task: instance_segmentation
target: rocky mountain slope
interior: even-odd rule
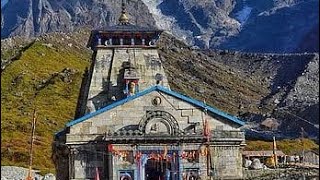
[[[120,1],[116,0],[100,1],[102,0],[9,0],[7,4],[2,8],[1,17],[1,38],[9,37],[18,35],[26,37],[31,37],[40,35],[47,32],[70,32],[80,27],[87,26],[91,28],[97,28],[103,26],[117,24],[121,9],[121,5]],[[126,9],[130,12],[130,16],[132,23],[147,25],[155,25],[155,21],[153,19],[146,6],[140,1],[135,2],[129,2]]]
[[[274,53],[293,52],[319,52],[319,14],[319,8],[314,8],[319,6],[319,0],[266,0],[262,1],[250,0],[172,0],[168,1],[164,0],[127,0],[127,7],[132,24],[156,26],[170,32],[175,36],[187,43],[202,48],[210,48],[229,49],[250,52],[270,52]],[[106,25],[112,25],[116,23],[120,12],[120,1],[114,0],[16,0],[11,0],[2,8],[1,17],[1,38],[9,37],[19,35],[28,37],[35,36],[48,32],[70,32],[77,28],[84,26],[94,27]]]
[[[278,132],[282,134],[286,134],[290,136],[298,136],[302,131],[306,130],[311,135],[318,136],[319,122],[319,65],[319,54],[286,54],[282,55],[278,54],[236,54],[232,56],[228,55],[223,58],[219,58],[215,57],[216,52],[213,52],[215,60],[220,62],[238,72],[240,72],[248,78],[256,78],[260,84],[262,82],[267,85],[269,92],[260,100],[258,107],[261,111],[257,114],[253,114],[249,115],[244,112],[244,117],[250,121],[261,122],[269,118],[275,118],[278,124],[280,121]],[[246,109],[246,105],[243,103],[241,109]],[[210,55],[213,51],[205,53]],[[301,129],[302,126],[304,130]]]
[[[275,132],[270,131],[270,135],[279,134],[279,137],[299,137],[301,134],[301,127],[304,127],[305,135],[312,137],[318,137],[319,121],[319,53],[301,54],[267,54],[243,53],[235,51],[217,50],[195,50],[177,42],[167,38],[161,52],[164,59],[164,67],[171,69],[168,73],[172,79],[172,86],[177,88],[178,90],[198,99],[206,99],[215,106],[244,119],[248,122],[248,129],[252,128],[259,131],[262,122],[268,118],[273,118],[276,123],[279,123],[279,127],[275,129]],[[264,135],[265,138],[269,137]]]
[[[268,138],[267,133],[275,134],[280,138],[291,137],[289,138],[300,137],[301,127],[305,128],[304,137],[319,138],[319,83],[319,57],[318,53],[304,54],[264,54],[244,53],[233,51],[215,50],[207,51],[194,49],[170,35],[164,32],[159,42],[159,52],[169,81],[173,90],[200,100],[205,99],[207,103],[233,115],[240,117],[248,123],[244,128],[248,131],[247,138],[258,137],[252,132],[262,132],[263,137]],[[1,154],[2,164],[24,166],[28,163],[28,146],[31,127],[32,112],[35,107],[37,112],[37,123],[35,147],[35,168],[50,172],[54,168],[52,162],[47,162],[51,155],[51,144],[54,133],[63,128],[64,124],[73,118],[79,93],[83,72],[90,62],[91,51],[85,47],[90,31],[86,29],[72,33],[50,33],[37,38],[26,41],[22,38],[17,37],[2,40],[1,52],[2,62],[1,81],[1,136]],[[281,125],[273,131],[261,131],[261,123],[268,118],[273,118]]]
[[[319,52],[318,44],[319,34],[317,31],[319,22],[319,8],[314,8],[319,6],[319,0],[278,0],[268,1],[243,0],[243,4],[239,4],[240,11],[235,9],[232,13],[235,18],[238,19],[241,11],[243,15],[245,9],[250,9],[250,13],[245,21],[241,25],[240,33],[233,37],[229,37],[227,41],[222,43],[219,47],[221,48],[247,51],[254,52],[274,52],[278,53],[291,52]],[[309,48],[300,48],[304,46]],[[311,37],[308,39],[305,37]]]

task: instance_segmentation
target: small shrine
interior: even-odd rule
[[[130,180],[169,180],[216,179],[242,179],[242,161],[241,150],[245,142],[244,133],[240,129],[244,122],[205,103],[183,95],[171,90],[158,53],[156,43],[162,31],[155,28],[135,26],[130,23],[124,3],[122,3],[122,11],[118,25],[103,28],[92,31],[87,45],[93,50],[93,60],[91,66],[85,74],[80,92],[75,119],[66,124],[65,128],[55,135],[53,158],[56,166],[58,179],[67,179],[78,180],[83,179]]]

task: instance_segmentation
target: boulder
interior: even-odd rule
[[[246,159],[243,161],[243,165],[245,168],[249,168],[251,166],[252,162],[251,160]]]
[[[262,169],[263,168],[263,164],[261,163],[259,159],[254,159],[251,164],[250,167],[252,169]]]
[[[56,180],[56,178],[54,174],[50,173],[49,173],[45,175],[43,179],[44,180]]]

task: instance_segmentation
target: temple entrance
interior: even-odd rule
[[[145,180],[174,180],[174,174],[172,171],[171,162],[164,160],[149,159],[146,164],[145,167]]]

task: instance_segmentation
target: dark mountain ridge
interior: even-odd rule
[[[93,0],[24,0],[11,0],[3,7],[1,14],[2,18],[1,29],[1,38],[10,37],[18,35],[29,38],[30,37],[38,36],[47,32],[71,32],[77,28],[84,26],[88,26],[92,28],[96,28],[100,26],[104,26],[116,24],[121,11],[121,3],[116,0],[108,0],[108,2]],[[128,11],[134,13],[129,15],[132,16],[131,20],[135,23],[146,25],[154,26],[155,22],[148,11],[147,7],[140,1],[133,6],[128,5]]]
[[[164,0],[127,0],[127,10],[132,24],[137,24],[141,26],[154,26],[168,31],[191,46],[196,46],[202,48],[208,48],[231,49],[236,51],[255,52],[283,53],[302,52],[319,52],[319,30],[318,26],[319,22],[319,0],[267,0],[263,1],[249,0],[217,0],[213,1],[205,0],[184,0],[186,1],[172,0],[168,1]],[[118,18],[121,10],[119,1],[115,0],[11,0],[2,8],[1,17],[1,39],[18,35],[26,37],[31,37],[40,35],[47,32],[71,32],[78,28],[86,26],[92,29],[101,26],[117,24]]]

